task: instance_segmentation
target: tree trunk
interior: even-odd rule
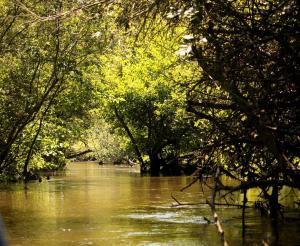
[[[150,159],[150,170],[151,176],[159,176],[160,166],[159,159],[157,155],[155,154],[151,154],[149,155]]]
[[[247,201],[247,189],[246,189],[244,190],[243,191],[243,200],[242,215],[242,233],[243,241],[244,241],[246,233],[246,225],[245,216],[245,212]]]
[[[269,200],[270,214],[271,219],[275,222],[276,222],[278,218],[279,208],[279,201],[278,203],[279,196],[279,190],[278,186],[274,185],[272,188],[272,193]]]
[[[160,167],[162,166],[162,162],[163,162],[160,157],[160,153],[158,152],[154,152],[153,154],[153,152],[149,154],[150,162],[150,172],[151,176],[159,176],[160,172]]]
[[[141,164],[141,169],[142,173],[144,171],[146,167],[144,162],[142,158],[142,156],[135,139],[132,134],[129,128],[125,122],[123,117],[122,116],[119,112],[116,106],[114,104],[113,106],[114,112],[117,119],[121,124],[130,139],[135,151],[136,155],[138,159]]]

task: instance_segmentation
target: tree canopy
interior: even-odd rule
[[[67,141],[80,130],[79,125],[74,122],[80,120],[90,106],[93,94],[88,91],[92,84],[83,78],[83,72],[89,61],[88,57],[95,52],[100,52],[104,40],[93,40],[92,36],[95,31],[95,27],[102,28],[98,23],[102,21],[97,16],[101,6],[97,6],[93,9],[90,8],[88,13],[83,11],[77,12],[73,17],[66,20],[53,17],[72,10],[77,7],[70,1],[49,1],[45,3],[30,1],[24,3],[17,1],[1,1],[1,5],[6,6],[1,9],[0,49],[1,54],[0,77],[1,107],[0,116],[1,120],[0,153],[0,173],[27,176],[32,157],[37,158],[35,163],[40,163],[44,160],[52,160],[54,156],[63,155],[64,149],[68,146]]]

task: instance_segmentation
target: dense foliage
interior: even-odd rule
[[[102,62],[102,73],[103,77],[100,84],[102,91],[104,100],[103,105],[106,120],[115,128],[115,132],[125,136],[129,139],[136,158],[141,164],[142,171],[147,171],[149,168],[152,175],[159,175],[161,169],[166,173],[172,174],[180,173],[178,162],[178,158],[184,151],[188,151],[191,146],[187,146],[191,135],[195,130],[190,124],[185,112],[185,92],[179,85],[183,80],[187,81],[199,77],[199,73],[193,71],[191,64],[188,68],[175,54],[179,47],[178,46],[181,35],[177,33],[171,33],[167,30],[161,32],[164,26],[156,28],[157,34],[155,38],[145,38],[141,40],[136,40],[133,48],[131,38],[123,40],[113,51],[113,54],[108,54],[101,58]]]
[[[192,80],[188,83],[182,81],[187,94],[187,110],[195,117],[194,125],[200,129],[199,134],[201,141],[193,151],[198,162],[201,175],[208,172],[214,174],[216,183],[214,191],[226,190],[230,193],[237,190],[241,190],[246,194],[248,189],[256,187],[262,190],[261,198],[269,202],[265,205],[275,219],[281,207],[278,200],[282,186],[300,188],[299,177],[299,84],[297,80],[299,73],[299,5],[298,1],[183,1],[174,1],[145,2],[134,5],[123,2],[123,9],[122,16],[127,26],[135,26],[141,19],[145,20],[140,27],[145,33],[153,33],[154,27],[149,26],[147,21],[162,18],[169,21],[169,30],[175,31],[178,26],[186,28],[182,44],[177,54],[183,56],[192,64],[196,61],[198,65],[198,71],[202,74],[201,78]],[[239,185],[234,187],[228,186],[222,183],[220,178],[223,174],[239,181]],[[144,9],[146,13],[141,16],[137,13]]]
[[[269,201],[271,216],[275,217],[279,208],[278,199],[279,190],[284,185],[299,188],[299,106],[299,84],[297,80],[299,73],[299,35],[296,31],[299,27],[299,6],[297,1],[231,1],[225,2],[221,1],[209,2],[203,1],[203,3],[193,2],[177,7],[183,11],[189,9],[192,14],[189,24],[193,37],[191,43],[191,58],[196,59],[203,72],[203,76],[193,87],[189,92],[188,109],[198,117],[210,121],[213,132],[212,136],[205,146],[210,146],[209,150],[205,149],[214,155],[223,155],[223,164],[214,161],[214,169],[241,181],[241,186],[233,188],[244,190],[254,187],[259,187],[263,193],[263,197]],[[232,189],[232,187],[227,187],[220,182],[218,189]]]
[[[64,152],[70,143],[84,128],[81,122],[91,104],[93,94],[90,90],[92,84],[81,75],[87,64],[87,57],[96,51],[101,52],[99,46],[103,41],[96,42],[92,38],[95,26],[99,22],[99,18],[94,17],[101,9],[90,9],[90,13],[77,12],[72,19],[54,18],[50,17],[70,11],[75,7],[73,1],[50,1],[46,3],[27,1],[23,3],[16,1],[1,1],[0,20],[1,24],[0,35],[0,49],[1,55],[0,64],[0,91],[1,95],[0,110],[1,133],[0,138],[0,170],[2,175],[27,177],[29,173],[29,165],[33,168],[41,168],[51,162],[55,167],[65,165]]]

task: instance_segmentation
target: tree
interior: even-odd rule
[[[242,183],[236,187],[227,187],[217,180],[218,185],[215,189],[244,190],[255,187],[260,188],[269,204],[271,218],[276,218],[280,207],[278,201],[279,190],[284,185],[299,188],[299,133],[299,85],[296,78],[299,73],[299,66],[297,49],[299,20],[297,16],[299,12],[299,6],[297,1],[200,1],[184,2],[173,11],[181,12],[180,18],[189,18],[188,23],[193,36],[190,43],[190,57],[196,60],[203,71],[203,77],[190,89],[188,103],[188,110],[193,113],[201,120],[208,120],[216,133],[206,146],[211,146],[210,152],[221,153],[223,160],[222,167],[215,163],[215,170],[219,169],[221,174],[228,174]],[[185,16],[188,10],[191,16]]]
[[[21,2],[17,1],[0,1],[5,7],[1,9],[0,49],[1,54],[0,77],[1,106],[0,115],[1,128],[0,141],[0,171],[5,174],[14,173],[20,174],[22,168],[23,176],[27,177],[31,157],[37,152],[39,136],[46,133],[45,129],[51,124],[50,130],[54,126],[62,128],[58,118],[62,118],[66,121],[72,117],[78,117],[83,107],[87,107],[93,93],[88,91],[90,84],[79,70],[79,65],[83,71],[87,65],[87,58],[96,51],[100,53],[105,39],[94,36],[95,32],[106,28],[98,24],[102,21],[99,13],[104,5],[98,4],[90,5],[88,13],[77,4],[72,1],[49,1],[45,3],[36,3],[32,1]],[[85,84],[85,90],[76,90],[81,84]],[[84,103],[78,103],[78,99],[84,96]],[[72,103],[77,106],[68,110]],[[56,136],[62,141],[67,139]],[[63,127],[71,129],[68,125]],[[64,99],[65,95],[69,100]],[[59,102],[61,107],[57,106]]]
[[[158,34],[153,38],[147,38],[142,41],[147,43],[143,45],[140,40],[136,40],[132,48],[133,37],[125,38],[119,42],[120,46],[115,49],[113,55],[109,54],[105,57],[102,57],[102,63],[107,65],[103,67],[102,75],[104,74],[103,82],[107,89],[104,91],[104,96],[108,114],[107,118],[116,128],[121,129],[120,133],[125,135],[130,139],[133,150],[144,172],[148,161],[150,168],[151,175],[158,175],[162,169],[168,169],[169,172],[178,173],[178,160],[179,154],[185,150],[183,147],[187,140],[190,133],[193,129],[185,118],[184,111],[184,102],[185,92],[178,89],[178,81],[188,80],[193,76],[198,76],[197,73],[192,73],[190,68],[185,67],[180,61],[174,52],[178,49],[179,30],[175,33],[161,31],[163,26],[159,26],[156,30]]]
[[[187,28],[185,42],[178,54],[185,55],[188,61],[197,61],[199,70],[203,73],[201,79],[190,84],[187,101],[187,108],[195,117],[195,124],[202,128],[207,134],[198,148],[203,172],[209,170],[215,173],[216,185],[212,191],[227,190],[229,194],[234,191],[240,190],[246,193],[248,189],[256,187],[262,190],[263,197],[268,203],[268,207],[271,217],[276,220],[281,207],[278,202],[279,190],[283,185],[299,188],[299,107],[299,84],[297,80],[299,73],[298,35],[299,21],[299,1],[205,1],[183,1],[167,1],[147,2],[130,6],[126,1],[123,14],[127,16],[130,24],[138,19],[145,18],[141,30],[149,31],[144,24],[158,16],[169,20],[169,27],[183,26]],[[224,174],[239,181],[240,185],[229,187],[222,183],[219,177]],[[144,15],[134,15],[134,13],[144,13]]]

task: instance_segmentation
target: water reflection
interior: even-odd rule
[[[177,191],[191,181],[189,177],[140,177],[136,169],[119,168],[111,166],[101,166],[91,163],[69,164],[66,176],[62,176],[40,183],[29,183],[26,190],[20,183],[1,187],[0,198],[0,209],[6,225],[10,245],[219,245],[219,240],[214,224],[208,224],[204,217],[210,218],[210,212],[207,206],[185,206],[171,207],[173,201],[170,194],[175,193],[177,198],[188,203],[197,203],[202,197],[199,186],[195,185],[183,193]],[[218,209],[220,215],[223,220],[226,233],[231,245],[252,245],[257,242],[260,246],[263,239],[269,241],[273,239],[272,228],[267,220],[261,219],[258,213],[251,209],[247,210],[246,237],[242,240],[241,217],[241,209],[223,207]],[[299,222],[294,221],[279,227],[279,245],[298,245],[300,239]]]

